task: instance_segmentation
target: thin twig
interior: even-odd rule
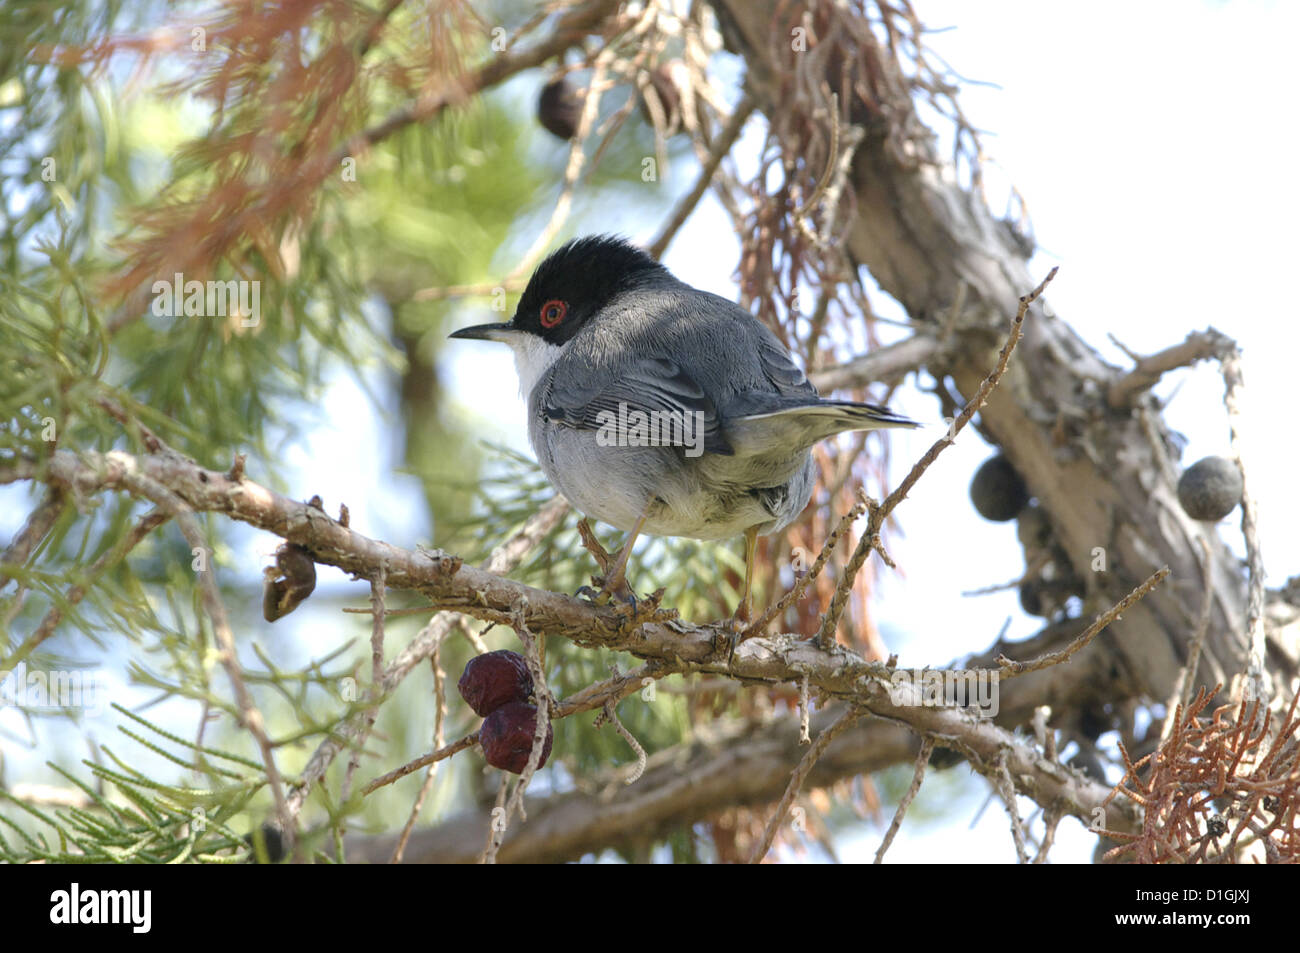
[[[798,225],[809,213],[826,192],[836,171],[839,157],[840,124],[839,118],[838,95],[832,92],[826,104],[830,127],[831,139],[824,170],[812,193],[808,197],[791,215]]]
[[[259,748],[273,797],[282,834],[291,845],[295,837],[293,823],[288,807],[281,776],[274,757],[274,746],[266,730],[264,719],[244,682],[231,625],[214,576],[212,557],[197,521],[188,505],[171,491],[138,473],[139,485],[153,500],[169,509],[191,548],[208,554],[197,573],[202,602],[219,646],[218,659],[226,670],[240,713],[240,721],[253,737]]]
[[[67,503],[64,492],[60,487],[48,487],[41,501],[29,515],[23,527],[0,556],[0,588],[11,578],[4,570],[6,564],[22,565],[50,531]]]
[[[659,260],[681,227],[690,216],[712,183],[721,163],[741,134],[745,124],[756,109],[757,103],[753,97],[746,93],[737,105],[723,130],[714,142],[708,157],[692,190],[678,202],[671,216],[647,250],[651,257]]]
[[[462,615],[457,615],[455,625],[469,642],[475,650],[476,654],[486,654],[489,650],[488,646],[479,633],[474,630],[473,624],[470,618]]]
[[[742,635],[742,641],[754,634],[763,631],[772,620],[801,598],[808,587],[819,576],[840,539],[851,528],[852,524],[866,512],[868,502],[859,489],[859,501],[842,516],[834,529],[827,538],[817,558],[807,572],[797,579],[792,589],[780,600],[765,611],[759,619],[745,629]]]
[[[908,808],[921,787],[929,760],[935,746],[935,740],[929,735],[924,735],[915,760],[912,781],[899,803],[890,826],[874,858],[873,864],[881,864],[886,853],[898,831]]]
[[[842,575],[816,639],[818,645],[827,649],[834,641],[834,634],[856,576],[872,549],[886,555],[879,547],[879,534],[885,520],[940,454],[984,405],[990,393],[1005,373],[1011,354],[1020,338],[1024,320],[1030,307],[1056,275],[1058,268],[1054,266],[1044,280],[1029,293],[1021,297],[1008,339],[1001,350],[996,367],[982,382],[976,393],[966,405],[946,435],[935,442],[913,467],[901,483],[880,506],[871,508],[868,525]]]
[[[1167,710],[1160,737],[1162,741],[1169,737],[1178,718],[1180,709],[1185,709],[1190,702],[1193,689],[1195,672],[1198,666],[1204,640],[1208,632],[1214,595],[1212,584],[1213,556],[1207,540],[1202,536],[1197,538],[1201,548],[1202,583],[1203,595],[1196,629],[1190,644],[1188,659],[1181,672],[1179,681],[1166,704]]]
[[[749,863],[754,864],[760,863],[770,849],[778,827],[783,824],[795,799],[799,793],[808,774],[834,738],[860,717],[859,709],[851,706],[833,723],[822,732],[795,769],[776,809],[765,830],[763,837],[750,857]]]
[[[340,800],[346,802],[350,796],[353,777],[360,762],[361,754],[377,720],[379,704],[382,698],[380,687],[383,677],[385,604],[386,592],[386,570],[382,565],[371,582],[372,631],[371,636],[372,668],[368,696],[369,703],[366,710],[363,727],[354,742],[341,787]]]
[[[597,728],[606,721],[613,724],[618,732],[632,749],[637,759],[637,763],[631,774],[624,779],[624,785],[634,784],[643,774],[648,762],[648,757],[644,748],[630,731],[625,727],[617,716],[615,708],[616,701],[611,699],[606,701],[603,707],[602,714],[597,720]]]
[[[472,747],[478,743],[479,732],[475,731],[426,755],[420,757],[371,781],[362,788],[362,796],[367,796],[377,790],[413,773],[421,768],[445,759],[461,751]]]
[[[1023,820],[1021,818],[1016,800],[1017,794],[1007,763],[1006,752],[1002,750],[999,754],[991,780],[994,788],[1004,804],[1010,820],[1013,839],[1018,859],[1021,864],[1029,863]]]
[[[389,863],[398,864],[402,862],[405,849],[419,814],[436,778],[438,763],[434,762],[429,767],[423,783],[396,844]],[[435,720],[434,743],[435,749],[443,747],[444,741],[444,724],[446,712],[445,677],[440,665],[440,645],[430,657],[430,665],[434,678],[435,710]]]
[[[1054,843],[1055,836],[1059,823],[1064,816],[1063,812],[1052,807],[1044,808],[1044,820],[1045,828],[1044,835],[1039,848],[1032,862],[1034,864],[1041,864],[1046,862],[1050,850]]]
[[[1107,393],[1107,402],[1112,408],[1119,409],[1129,405],[1137,395],[1148,390],[1160,380],[1163,374],[1175,369],[1191,365],[1198,361],[1224,355],[1233,346],[1232,341],[1212,327],[1202,332],[1193,332],[1182,342],[1147,357],[1138,356],[1125,348],[1112,336],[1112,341],[1122,348],[1129,357],[1135,361],[1135,368],[1112,382]]]
[[[809,676],[805,673],[799,683],[798,710],[800,721],[799,743],[803,745],[812,743],[809,732]]]
[[[1241,351],[1234,346],[1230,354],[1223,359],[1220,369],[1225,383],[1224,401],[1230,429],[1230,445],[1242,477],[1241,524],[1247,552],[1247,562],[1249,573],[1246,626],[1250,654],[1245,677],[1250,680],[1253,697],[1266,702],[1271,692],[1270,679],[1266,666],[1265,629],[1263,623],[1265,570],[1258,535],[1258,508],[1250,487],[1244,445],[1243,408],[1245,389]]]
[[[505,803],[509,782],[509,774],[502,771],[494,806],[490,814],[488,839],[483,852],[479,860],[479,864],[495,864],[501,837],[504,833],[504,829],[507,825]]]
[[[1045,654],[1027,662],[1018,662],[1000,654],[997,661],[1001,668],[1000,679],[1006,680],[1020,675],[1050,667],[1065,661],[1082,648],[1108,625],[1120,617],[1122,613],[1142,598],[1170,573],[1169,567],[1165,566],[1155,572],[1151,576],[1103,614],[1099,615],[1085,631],[1062,650]]]

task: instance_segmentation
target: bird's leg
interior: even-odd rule
[[[647,513],[643,512],[630,532],[623,546],[610,569],[606,573],[601,593],[611,596],[617,596],[635,601],[635,597],[626,581],[625,573],[627,564],[634,544],[647,517]]]
[[[611,560],[610,555],[596,540],[585,520],[578,523],[584,545],[597,561],[601,570],[601,578],[592,582],[599,582],[601,587],[599,593],[592,593],[589,587],[581,587],[579,594],[591,594],[595,603],[601,605],[607,604],[614,596],[621,601],[635,605],[635,595],[627,583],[625,573],[628,560],[633,546],[648,515],[648,508],[641,514],[616,557]]]
[[[745,578],[740,600],[730,621],[732,631],[729,661],[741,639],[742,622],[749,622],[751,614],[751,588],[757,537],[757,527],[750,527],[745,532]]]
[[[578,521],[577,526],[583,546],[593,557],[597,563],[602,578],[608,573],[611,555],[601,544],[592,530],[588,518],[584,517]]]
[[[741,598],[736,608],[732,618],[733,623],[744,621],[749,621],[751,613],[751,588],[757,537],[757,527],[750,527],[745,532],[745,576]]]

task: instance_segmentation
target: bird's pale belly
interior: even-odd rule
[[[790,523],[806,505],[811,494],[811,465],[802,468],[787,482],[759,490],[718,476],[717,467],[731,465],[734,459],[716,457],[685,461],[670,447],[600,447],[592,432],[548,425],[543,439],[534,441],[534,450],[547,477],[572,505],[581,512],[629,533],[643,514],[647,517],[641,531],[649,535],[676,536],[716,541],[741,535],[751,527],[758,526],[763,534]],[[566,461],[562,471],[554,465],[557,458]]]

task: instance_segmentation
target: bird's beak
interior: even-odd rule
[[[506,343],[522,332],[511,321],[502,323],[491,323],[463,328],[452,333],[450,338],[487,340]]]

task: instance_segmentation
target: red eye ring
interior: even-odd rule
[[[567,313],[567,303],[558,299],[550,299],[541,307],[539,317],[542,326],[549,329],[555,327],[563,320]]]

